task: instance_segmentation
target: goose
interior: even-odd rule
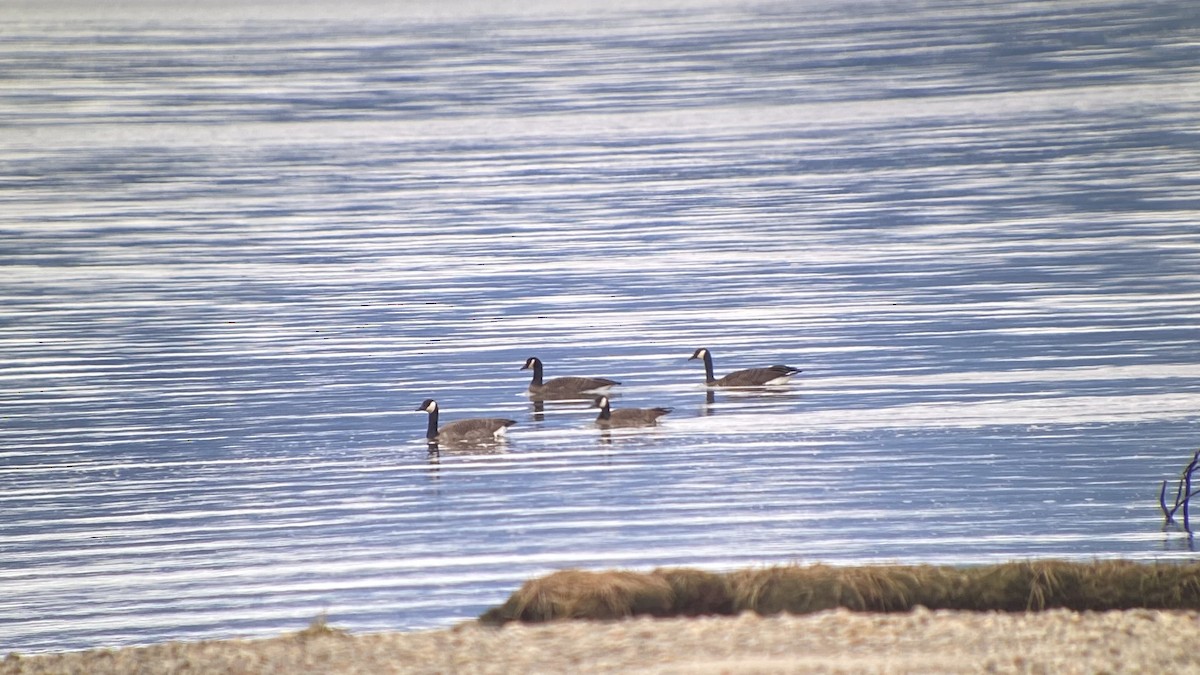
[[[454,421],[438,428],[439,410],[437,402],[433,399],[427,399],[415,410],[428,412],[427,440],[431,444],[443,443],[452,444],[483,443],[494,442],[503,436],[509,426],[516,424],[514,420],[498,418],[473,418]]]
[[[664,407],[658,407],[646,409],[638,408],[625,408],[611,411],[608,397],[602,396],[597,399],[595,407],[600,408],[600,412],[596,420],[597,425],[603,427],[617,427],[650,426],[657,424],[658,418],[671,412],[674,408]]]
[[[533,369],[532,380],[528,388],[528,392],[544,399],[571,399],[588,398],[587,394],[605,393],[612,387],[621,383],[606,378],[578,377],[574,376],[556,377],[543,382],[543,363],[536,357],[529,357],[521,368],[522,370]]]
[[[705,348],[698,348],[688,360],[703,359],[706,373],[706,382],[708,386],[736,387],[754,387],[785,384],[792,376],[803,371],[799,369],[784,365],[774,365],[767,367],[738,370],[727,374],[719,379],[714,377],[711,352]]]

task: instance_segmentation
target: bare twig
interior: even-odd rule
[[[1182,507],[1183,513],[1183,528],[1188,534],[1190,540],[1193,536],[1193,532],[1190,526],[1190,499],[1200,491],[1192,489],[1193,474],[1200,466],[1200,448],[1193,455],[1192,459],[1181,473],[1178,483],[1174,500],[1174,504],[1171,508],[1167,507],[1166,499],[1167,481],[1163,481],[1160,487],[1159,503],[1164,515],[1164,527],[1175,522],[1174,516]]]
[[[1163,480],[1161,484],[1159,497],[1160,507],[1164,515],[1164,528],[1172,523],[1173,523],[1173,511],[1168,510],[1165,497],[1168,481]]]
[[[1189,515],[1190,497],[1192,494],[1192,476],[1196,466],[1196,458],[1194,457],[1185,473],[1184,477],[1186,485],[1184,492],[1185,496],[1182,503],[1183,511],[1183,528],[1188,533],[1189,539],[1194,535],[1190,526]],[[1200,457],[1200,449],[1195,456]]]

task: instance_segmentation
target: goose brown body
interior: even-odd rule
[[[543,381],[543,363],[536,357],[529,357],[521,368],[523,370],[532,370],[533,374],[531,382],[528,388],[529,393],[543,399],[571,399],[588,398],[589,394],[602,393],[621,383],[607,378],[569,376],[558,377]]]
[[[705,348],[698,348],[688,360],[702,359],[705,366],[707,385],[725,387],[756,387],[785,384],[792,376],[803,371],[786,365],[774,365],[766,367],[744,369],[731,372],[720,378],[714,378],[711,352]]]
[[[657,424],[658,418],[669,413],[674,409],[668,407],[642,408],[624,408],[615,410],[611,410],[609,398],[602,396],[597,401],[596,406],[600,408],[600,412],[596,420],[597,425],[603,427],[618,427],[651,426]]]
[[[464,444],[474,444],[494,442],[506,432],[507,427],[516,424],[515,420],[500,418],[472,418],[454,421],[438,428],[439,412],[437,401],[427,398],[416,410],[428,412],[428,421],[426,438],[429,443]]]

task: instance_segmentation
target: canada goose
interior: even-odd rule
[[[613,386],[621,383],[605,378],[577,377],[573,376],[561,377],[556,377],[543,382],[543,363],[536,357],[529,357],[521,369],[533,369],[532,380],[528,388],[528,392],[544,399],[572,399],[587,398],[588,394],[605,393]]]
[[[494,442],[506,432],[508,426],[515,424],[514,420],[498,418],[477,418],[458,420],[438,428],[439,408],[435,399],[427,399],[415,410],[428,412],[427,439],[429,443],[465,444]]]
[[[727,374],[719,379],[714,377],[711,352],[705,348],[698,348],[688,360],[703,359],[706,373],[706,383],[710,386],[737,387],[754,387],[785,384],[792,376],[802,371],[796,368],[784,365],[775,365],[767,367],[738,370]]]
[[[602,396],[597,399],[596,406],[600,408],[600,412],[596,420],[597,425],[603,427],[617,427],[650,426],[657,424],[658,418],[671,412],[674,408],[660,407],[646,409],[636,408],[625,408],[611,411],[608,397]]]

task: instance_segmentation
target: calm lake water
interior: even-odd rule
[[[1156,496],[1200,443],[1200,12],[1187,2],[839,2],[457,3],[205,4],[144,0],[113,6],[54,0],[12,4],[0,16],[0,629],[0,653],[282,633],[318,616],[355,632],[447,626],[500,602],[525,579],[561,568],[739,567],[794,562],[976,563],[1031,558],[1194,560],[1185,536],[1163,529]],[[597,375],[621,380],[613,407],[674,406],[659,428],[600,434],[584,405],[548,404],[536,414],[520,364],[536,354],[553,375]],[[445,419],[498,415],[518,420],[501,452],[427,454],[419,402],[437,398]],[[706,396],[701,365],[686,358],[699,346],[711,348],[718,372],[782,362],[804,370],[789,388]]]

